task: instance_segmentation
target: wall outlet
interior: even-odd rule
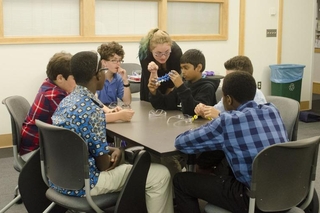
[[[260,89],[261,89],[261,81],[257,82],[257,88]]]

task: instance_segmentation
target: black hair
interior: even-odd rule
[[[97,72],[97,62],[98,64],[99,62],[98,68],[98,70],[101,65],[100,61],[98,62],[96,61],[99,60],[98,53],[96,53],[92,51],[83,51],[75,54],[71,59],[71,72],[77,84],[87,84]]]
[[[252,75],[247,72],[234,72],[227,74],[223,81],[222,91],[225,97],[227,95],[231,96],[237,101],[241,104],[254,99],[256,91],[256,84],[255,80]]]
[[[188,63],[193,65],[195,69],[200,63],[202,65],[202,69],[201,72],[203,72],[205,68],[206,62],[205,57],[201,51],[196,49],[189,49],[181,56],[180,60],[180,64],[183,64]]]

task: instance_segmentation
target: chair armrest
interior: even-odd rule
[[[133,164],[137,155],[140,151],[144,149],[144,147],[142,146],[133,146],[135,147],[126,148],[124,151],[125,157],[125,161],[126,161],[131,164]]]

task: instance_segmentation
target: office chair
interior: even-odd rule
[[[256,207],[257,208],[265,212],[270,212],[285,211],[289,213],[302,212],[310,203],[313,196],[319,145],[320,141],[320,136],[284,143],[272,145],[261,151],[255,158],[252,165],[252,178],[250,192],[249,211],[247,212],[253,213]],[[229,211],[219,208],[211,204],[207,204],[205,207],[205,213],[228,213]]]
[[[288,135],[289,141],[296,141],[297,139],[298,128],[299,120],[300,106],[299,102],[293,99],[285,97],[275,96],[266,96],[267,103],[268,102],[273,103],[277,108],[278,109],[281,116],[285,125]]]
[[[89,168],[88,161],[88,150],[87,145],[81,137],[76,133],[70,130],[49,124],[36,120],[36,124],[39,130],[41,169],[42,175],[45,182],[51,181],[57,186],[67,189],[74,190],[85,188],[86,192],[90,192]],[[108,212],[123,213],[128,212],[145,213],[147,212],[145,200],[145,188],[146,180],[150,165],[150,154],[142,149],[135,157],[133,166],[125,183],[122,191],[95,196],[91,197],[90,193],[86,193],[86,197],[75,197],[62,194],[51,188],[46,191],[46,197],[53,202],[44,212],[49,212],[52,207],[56,204],[65,208],[76,211],[85,212]]]
[[[13,161],[13,166],[16,171],[20,172],[23,167],[25,163],[25,161],[20,157],[19,153],[19,149],[21,138],[21,134],[22,124],[24,121],[27,115],[30,108],[30,104],[29,103],[24,97],[20,96],[11,96],[6,98],[2,101],[2,102],[6,107],[10,115],[11,122],[12,138],[13,157],[14,163]],[[6,211],[13,205],[16,203],[21,203],[21,195],[20,197],[18,186],[15,189],[14,199],[10,202],[3,208],[0,211],[2,213]]]
[[[42,212],[52,203],[47,198],[45,194],[48,188],[45,182],[43,181],[41,173],[40,158],[40,149],[37,149],[33,154],[28,160],[22,169],[19,176],[18,181],[19,191],[25,207],[29,213],[37,213]],[[51,212],[58,213],[64,213],[68,210],[57,205],[56,205]]]
[[[128,75],[131,75],[133,71],[140,71],[140,74],[142,69],[140,65],[141,64],[133,63],[122,63],[121,66],[124,70],[125,69]],[[135,93],[140,92],[140,83],[132,83],[131,81],[130,86],[131,93]]]
[[[219,86],[216,91],[215,93],[216,97],[217,104],[219,101],[220,101],[223,95],[222,90],[222,86]]]

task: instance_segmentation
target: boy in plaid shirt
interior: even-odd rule
[[[47,69],[46,71],[47,77],[40,87],[38,92],[26,118],[22,126],[21,137],[21,141],[19,153],[25,161],[32,155],[33,151],[37,149],[39,146],[38,128],[35,124],[35,119],[38,119],[47,123],[52,123],[51,117],[54,112],[62,99],[72,92],[76,85],[74,78],[71,74],[70,67],[70,61],[72,56],[70,53],[62,52],[54,54],[47,65]]]

